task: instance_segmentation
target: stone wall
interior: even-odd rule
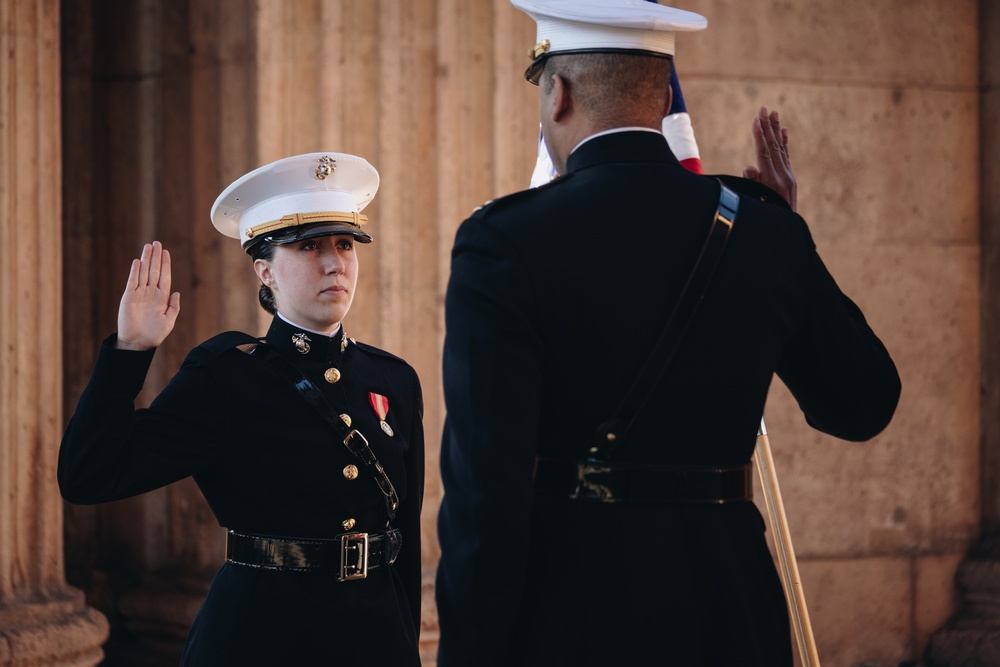
[[[980,532],[980,340],[978,2],[782,2],[736,3],[723,0],[701,0],[684,5],[709,17],[708,32],[680,37],[677,63],[707,171],[739,172],[751,154],[746,124],[760,104],[779,109],[790,134],[792,160],[799,183],[799,210],[808,221],[819,251],[845,292],[860,305],[896,361],[904,387],[894,423],[870,443],[840,442],[809,429],[786,389],[776,382],[765,413],[820,655],[825,665],[892,665],[920,658],[930,635],[957,609],[953,583],[956,567]]]
[[[444,410],[439,386],[443,296],[454,229],[476,205],[525,186],[533,166],[537,131],[536,90],[521,78],[534,37],[533,23],[504,0],[286,0],[18,0],[0,3],[2,106],[0,110],[0,251],[7,255],[0,328],[5,358],[0,396],[8,432],[0,445],[0,664],[26,664],[15,650],[29,598],[68,600],[69,618],[83,619],[82,652],[93,665],[108,626],[63,579],[62,532],[65,527],[66,576],[111,623],[108,664],[173,664],[188,624],[222,555],[223,535],[190,480],[135,499],[96,507],[61,507],[51,474],[56,442],[90,371],[99,341],[112,330],[127,264],[144,242],[159,237],[176,257],[175,284],[184,296],[181,322],[158,355],[140,401],[149,401],[196,342],[224,329],[261,330],[251,266],[236,243],[214,232],[207,215],[214,197],[231,180],[255,166],[286,155],[315,150],[354,151],[380,169],[381,191],[368,210],[376,243],[361,250],[360,294],[346,324],[352,336],[399,353],[418,369],[425,389],[428,472],[424,525],[426,595],[423,638],[427,665],[433,664],[436,627],[431,584],[438,554],[434,526],[441,491],[435,463]],[[992,464],[1000,453],[994,345],[996,191],[996,74],[997,16],[989,0],[863,2],[680,0],[676,4],[709,17],[708,32],[678,36],[677,65],[707,172],[739,173],[751,158],[749,122],[760,105],[779,109],[790,132],[801,206],[822,255],[844,289],[859,303],[897,361],[905,389],[891,427],[870,443],[843,443],[809,430],[788,392],[777,382],[765,413],[821,659],[827,666],[893,665],[921,658],[932,634],[960,609],[953,576],[983,526],[996,530],[999,500]]]

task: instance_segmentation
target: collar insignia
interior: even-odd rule
[[[292,335],[291,339],[297,351],[302,354],[307,354],[310,350],[310,346],[307,342],[311,340],[305,333],[300,332]]]

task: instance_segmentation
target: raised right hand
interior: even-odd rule
[[[769,112],[762,106],[753,122],[751,130],[756,160],[756,165],[750,165],[744,169],[744,177],[757,181],[771,188],[784,198],[794,212],[797,208],[797,183],[790,164],[788,140],[788,130],[780,125],[778,111]]]
[[[158,347],[174,327],[180,308],[180,296],[178,292],[171,293],[171,270],[170,255],[157,240],[144,246],[140,258],[132,261],[128,281],[120,303],[118,318],[118,335],[115,347],[119,349],[142,350]]]

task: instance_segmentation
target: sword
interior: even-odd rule
[[[803,667],[821,667],[813,634],[794,551],[763,418],[761,418],[755,450],[755,461],[762,487],[766,507],[774,538],[781,582],[783,587],[798,648]]]

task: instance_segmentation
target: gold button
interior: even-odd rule
[[[343,470],[343,475],[346,479],[351,480],[355,480],[358,476],[358,468],[352,464],[348,464]]]
[[[328,383],[334,383],[338,382],[341,378],[341,372],[336,368],[331,367],[324,372],[324,377]]]
[[[355,519],[351,518],[343,521],[342,524],[344,530],[350,530],[354,528],[356,524]]]
[[[340,415],[341,420],[349,427],[352,425],[352,421],[350,416],[349,415],[345,413]]]

